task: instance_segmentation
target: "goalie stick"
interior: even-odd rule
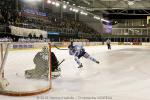
[[[60,68],[58,67],[66,60],[64,59],[56,66],[56,67]]]
[[[67,49],[62,49],[58,47],[55,45],[53,46],[59,50],[69,50]]]
[[[58,64],[57,68],[58,66],[58,70],[54,72],[53,71],[52,78],[52,79],[56,79],[57,77],[61,76],[61,71],[60,73],[61,70],[59,66],[66,60],[64,59]]]

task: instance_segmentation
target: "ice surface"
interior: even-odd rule
[[[35,91],[39,90],[43,88],[49,87],[49,82],[46,80],[30,79],[26,79],[25,76],[25,71],[28,70],[33,69],[35,68],[35,64],[34,64],[33,60],[35,56],[40,50],[36,49],[32,50],[17,50],[11,51],[13,50],[8,50],[8,54],[4,65],[5,74],[5,78],[8,80],[9,84],[7,88],[5,89],[9,91],[22,92],[26,92]]]
[[[100,61],[99,65],[92,62],[91,61],[84,58],[81,58],[81,63],[82,61],[84,67],[81,69],[77,69],[78,66],[74,60],[74,57],[70,56],[68,52],[68,51],[63,50],[61,51],[54,48],[51,50],[55,52],[55,53],[59,60],[66,59],[64,60],[66,61],[61,64],[62,73],[61,77],[58,78],[52,81],[53,85],[53,89],[46,93],[40,95],[28,97],[16,97],[0,96],[0,100],[21,100],[37,100],[42,96],[46,97],[50,100],[64,100],[62,99],[51,99],[51,97],[70,97],[72,96],[76,98],[71,100],[84,100],[79,96],[85,97],[95,96],[93,97],[108,96],[113,98],[109,100],[150,100],[150,48],[146,47],[138,46],[114,46],[113,45],[112,50],[107,50],[107,46],[89,46],[91,47],[86,47],[86,51],[92,56]],[[107,100],[105,99],[95,99],[98,100]],[[70,100],[72,99],[67,99]],[[89,99],[92,100],[94,99]]]

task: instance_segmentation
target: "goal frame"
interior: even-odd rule
[[[3,90],[0,90],[0,95],[15,96],[29,96],[41,94],[47,92],[51,90],[52,86],[52,73],[51,68],[52,70],[52,65],[51,60],[52,62],[51,58],[52,60],[51,55],[51,43],[47,43],[48,45],[49,55],[48,59],[49,63],[48,62],[49,70],[49,77],[48,75],[49,86],[41,89],[37,89],[37,91],[24,92],[20,92],[5,90],[7,91]],[[4,49],[3,51],[4,47],[3,49],[3,44],[8,44],[8,45],[13,43],[13,44],[16,42],[9,43],[11,42],[7,43],[9,42],[0,42],[0,45],[1,49],[0,47],[1,51],[1,64],[0,68],[4,66],[2,65],[4,64],[6,59],[5,58],[4,56],[6,56],[7,52],[6,50],[6,55],[5,52],[3,56]],[[5,78],[5,70],[4,72],[3,67],[2,69],[3,71],[0,71],[1,72],[3,73],[0,73],[0,76],[3,76],[0,78]]]

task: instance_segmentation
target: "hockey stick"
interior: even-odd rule
[[[59,50],[69,50],[67,49],[61,49],[55,45],[53,46]]]
[[[62,71],[60,69],[60,65],[66,60],[64,59],[54,68],[57,68],[58,71]]]
[[[56,67],[59,67],[65,60],[64,58]]]
[[[55,79],[61,75],[61,71],[60,73],[61,70],[59,66],[66,60],[64,59],[56,66],[58,70],[58,75],[52,75],[52,79]],[[55,72],[54,71],[54,73],[55,73]]]

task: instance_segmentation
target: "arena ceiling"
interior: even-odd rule
[[[85,4],[90,7],[94,10],[107,10],[122,9],[149,9],[150,7],[150,0],[76,0],[76,2],[78,1],[82,2],[81,1]]]
[[[124,16],[132,16],[137,17],[137,14],[139,19],[139,16],[144,17],[142,16],[146,17],[144,16],[150,16],[150,0],[58,0],[61,1],[65,1],[69,2],[70,5],[75,4],[76,6],[85,7],[83,8],[89,12],[93,13],[97,15],[102,15],[107,17],[108,16],[113,18],[114,17],[123,16],[124,19]],[[16,0],[1,0],[0,5],[0,9],[4,9],[6,7],[10,9],[11,9],[15,8],[15,4],[11,2],[13,2]],[[8,5],[10,6],[5,6]]]
[[[133,16],[131,15],[135,16],[133,15],[145,16],[150,15],[150,0],[66,0],[72,3],[75,3],[77,5],[86,7],[87,11],[89,11],[96,14],[113,15],[128,15]]]

